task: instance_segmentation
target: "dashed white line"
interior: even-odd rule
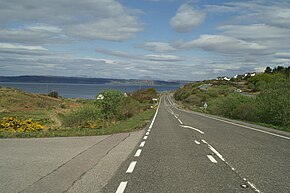
[[[217,163],[216,159],[211,155],[207,155],[207,156],[211,162],[216,163]]]
[[[145,141],[148,137],[149,136],[144,136],[143,138]]]
[[[178,120],[180,124],[184,124],[183,123],[180,119],[176,119]]]
[[[190,126],[180,125],[182,127],[191,129],[196,131],[202,134],[204,134],[204,132],[198,129],[194,128]]]
[[[138,149],[135,154],[134,156],[137,157],[139,157],[142,151],[141,149]]]
[[[122,181],[117,189],[116,193],[123,193],[127,185],[127,181],[123,182]]]
[[[137,161],[132,161],[134,162],[131,162],[126,172],[127,173],[132,173],[137,163]]]
[[[148,133],[147,131],[145,135],[149,135],[149,131]]]
[[[145,143],[145,141],[143,141],[140,143],[140,147],[144,147]]]
[[[195,140],[194,142],[198,145],[200,144],[200,142]]]
[[[209,144],[204,140],[202,139],[201,141],[206,144]]]

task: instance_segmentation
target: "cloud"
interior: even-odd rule
[[[266,46],[271,49],[290,49],[290,29],[277,27],[264,24],[252,24],[250,25],[225,25],[218,27],[218,29],[223,30],[223,34],[233,37],[249,41],[253,41]]]
[[[0,28],[0,42],[28,43],[32,44],[47,43],[57,43],[66,42],[67,38],[63,35],[61,34],[62,30],[58,27],[41,24],[36,24],[38,25],[23,26],[25,27],[17,28]]]
[[[176,13],[176,14],[172,19],[171,17],[170,23],[171,27],[177,32],[189,32],[191,31],[198,26],[203,22],[205,18],[205,14],[204,13],[197,10],[195,10],[188,4],[184,4],[180,6]]]
[[[30,46],[18,44],[2,43],[0,43],[0,54],[7,53],[14,54],[18,54],[22,55],[26,54],[31,55],[46,55],[48,54],[48,50],[45,48],[41,46]]]
[[[157,61],[162,62],[160,61],[166,62],[170,62],[183,61],[185,60],[180,58],[180,57],[174,55],[156,54],[140,55],[125,53],[127,52],[116,51],[106,50],[108,49],[97,48],[96,51],[103,54],[123,58],[135,60],[143,62],[146,61]]]
[[[256,55],[263,54],[269,54],[269,51],[266,46],[258,44],[254,42],[249,42],[231,37],[222,35],[201,35],[199,38],[191,41],[186,42],[180,41],[175,43],[175,47],[182,49],[200,48],[206,51],[211,51],[226,54],[252,54]]]
[[[177,50],[168,43],[162,42],[145,42],[144,44],[138,45],[137,46],[137,47],[142,48],[146,50],[148,50],[158,52],[167,52]]]
[[[84,1],[74,0],[69,1],[65,0],[36,1],[34,0],[18,1],[2,0],[0,3],[0,24],[9,24],[9,22],[24,23],[30,24],[33,23],[38,23],[45,24],[49,26],[54,26],[57,28],[62,29],[64,34],[72,35],[87,39],[97,39],[115,41],[121,41],[133,38],[135,33],[142,30],[142,24],[138,21],[138,17],[135,15],[136,11],[127,8],[121,5],[118,1],[112,0],[88,0]],[[39,28],[30,29],[24,28],[21,32],[25,34],[30,30],[34,33],[41,33]],[[20,33],[21,29],[6,29],[6,33],[12,33],[11,38],[15,34]],[[42,33],[42,35],[50,37],[50,33],[54,30],[50,29],[43,29],[48,33]]]

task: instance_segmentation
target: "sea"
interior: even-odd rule
[[[169,91],[174,91],[180,87],[177,85],[156,86],[140,85],[120,85],[98,84],[79,84],[57,83],[28,83],[0,82],[0,86],[14,88],[33,93],[42,94],[47,94],[52,91],[57,91],[60,96],[67,98],[78,98],[91,99],[95,99],[97,94],[101,93],[102,91],[110,89],[117,90],[124,92],[131,92],[135,91],[139,89],[155,88],[158,92]]]

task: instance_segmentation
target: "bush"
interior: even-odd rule
[[[256,108],[255,104],[251,103],[244,103],[246,104],[241,104],[236,108],[234,110],[232,114],[233,118],[242,120],[253,121],[257,121]]]
[[[211,100],[208,105],[208,111],[213,114],[219,115],[220,116],[224,116],[230,118],[235,118],[236,114],[234,115],[234,111],[236,111],[235,113],[237,113],[237,111],[240,111],[239,108],[241,109],[242,108],[241,105],[244,104],[253,104],[255,103],[255,99],[251,97],[245,96],[237,93],[233,93],[225,97],[221,97]]]
[[[93,105],[86,105],[74,111],[72,111],[67,114],[62,116],[61,118],[63,125],[67,127],[80,128],[84,127],[85,128],[98,128],[102,127],[103,123],[102,124],[100,113],[98,109]]]
[[[157,92],[155,88],[147,88],[149,89],[144,89],[138,90],[132,93],[132,96],[133,98],[141,103],[148,103],[152,104],[153,103],[152,99],[155,98],[159,97],[158,96]]]
[[[138,113],[142,111],[142,108],[139,102],[134,99],[130,97],[124,97],[117,108],[118,116],[119,119],[126,119],[138,114]]]
[[[117,109],[123,97],[123,95],[120,91],[112,90],[107,90],[98,95],[97,94],[96,104],[99,109],[102,116],[103,117],[106,119],[115,119],[117,114]]]
[[[48,93],[48,96],[56,98],[58,98],[58,96],[59,96],[57,91],[52,91]]]
[[[31,119],[23,120],[25,119],[19,119],[15,116],[13,117],[5,117],[1,120],[0,121],[0,132],[3,131],[15,133],[16,132],[30,132],[39,131],[44,129],[44,126],[36,122]]]
[[[290,126],[290,83],[285,83],[281,82],[283,83],[275,83],[269,84],[265,87],[268,89],[263,90],[259,96],[257,98],[257,111],[259,120],[262,122],[279,126],[288,127]]]

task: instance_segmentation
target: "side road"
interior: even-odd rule
[[[55,138],[21,139],[4,139],[0,140],[0,192],[10,193],[23,192],[35,193],[40,192],[53,192],[57,193],[62,192],[99,192],[107,183],[112,177],[122,162],[126,159],[137,144],[141,139],[144,134],[145,130],[128,133],[123,133],[101,136],[79,137]]]

